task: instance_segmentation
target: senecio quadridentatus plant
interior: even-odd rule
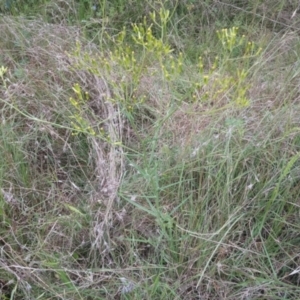
[[[147,95],[139,92],[142,77],[153,76],[160,77],[163,84],[173,87],[184,72],[184,55],[180,52],[175,54],[167,39],[167,28],[170,18],[170,11],[162,8],[157,12],[153,12],[149,14],[150,19],[144,18],[142,23],[132,25],[131,30],[124,28],[115,36],[106,35],[109,42],[113,45],[111,51],[97,55],[91,55],[82,49],[81,44],[78,42],[74,51],[69,54],[76,62],[73,66],[78,69],[85,70],[95,75],[104,77],[113,91],[111,98],[105,100],[120,106],[121,110],[128,116],[147,100]],[[261,53],[261,49],[255,43],[248,41],[244,35],[239,35],[237,27],[218,30],[216,34],[222,49],[220,56],[216,57],[212,64],[205,64],[200,56],[197,66],[197,74],[186,84],[190,86],[191,93],[188,99],[192,102],[199,102],[212,101],[226,96],[227,102],[223,107],[233,106],[240,108],[246,107],[251,103],[247,96],[250,87],[249,80],[249,69],[255,58]],[[76,132],[85,132],[91,135],[97,134],[80,113],[81,102],[88,99],[88,94],[82,91],[78,83],[72,87],[76,97],[69,100],[75,109],[73,126]],[[103,130],[100,135],[106,139],[110,139]]]

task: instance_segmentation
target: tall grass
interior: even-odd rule
[[[39,5],[42,18],[18,16],[16,11],[0,19],[0,99],[1,111],[0,144],[0,293],[2,299],[299,299],[299,197],[300,193],[299,84],[299,37],[294,30],[298,23],[297,3],[278,2],[268,9],[257,1],[206,2],[178,1],[125,3],[102,1],[98,3],[63,1],[53,1]],[[51,7],[59,10],[60,14],[49,14]]]

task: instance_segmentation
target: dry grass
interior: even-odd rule
[[[178,91],[194,71],[190,65],[180,79],[168,83],[155,76],[143,76],[137,93],[147,96],[147,101],[130,114],[123,106],[108,100],[123,92],[105,74],[103,65],[97,66],[99,76],[83,69],[76,68],[77,57],[70,55],[79,40],[88,55],[101,55],[101,51],[83,39],[78,28],[46,24],[41,21],[4,17],[0,22],[0,65],[7,67],[6,81],[0,87],[1,124],[0,135],[0,268],[1,296],[5,299],[296,299],[300,298],[299,279],[299,188],[299,110],[298,79],[299,67],[295,60],[299,51],[299,41],[293,33],[269,39],[266,49],[252,68],[249,80],[251,105],[245,108],[230,106],[216,105],[201,101],[201,92],[197,102],[187,98],[188,93]],[[73,85],[78,82],[83,90],[89,92],[90,98],[82,105],[82,115],[98,134],[102,129],[110,139],[74,130],[72,123],[75,111],[68,98],[74,97]]]

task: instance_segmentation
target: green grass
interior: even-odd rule
[[[265,11],[258,0],[229,3],[181,1],[148,2],[144,5],[103,2],[96,12],[83,8],[84,0],[75,4],[71,1],[41,2],[35,12],[39,17],[16,16],[28,8],[1,17],[0,25],[0,88],[0,299],[300,299],[299,275],[300,139],[299,69],[300,41],[295,29],[299,18],[296,2],[278,2]],[[92,13],[99,13],[101,27]],[[131,22],[145,22],[132,27]],[[59,12],[54,19],[54,6]],[[216,32],[224,27],[230,30]],[[232,16],[231,11],[241,13]]]

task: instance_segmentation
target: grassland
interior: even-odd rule
[[[267,1],[263,4],[255,0],[223,2],[161,1],[112,2],[100,1],[92,7],[88,1],[79,1],[76,7],[73,1],[39,1],[34,10],[29,6],[15,7],[0,17],[0,299],[87,299],[232,299],[250,300],[300,299],[300,117],[300,46],[298,1]]]

